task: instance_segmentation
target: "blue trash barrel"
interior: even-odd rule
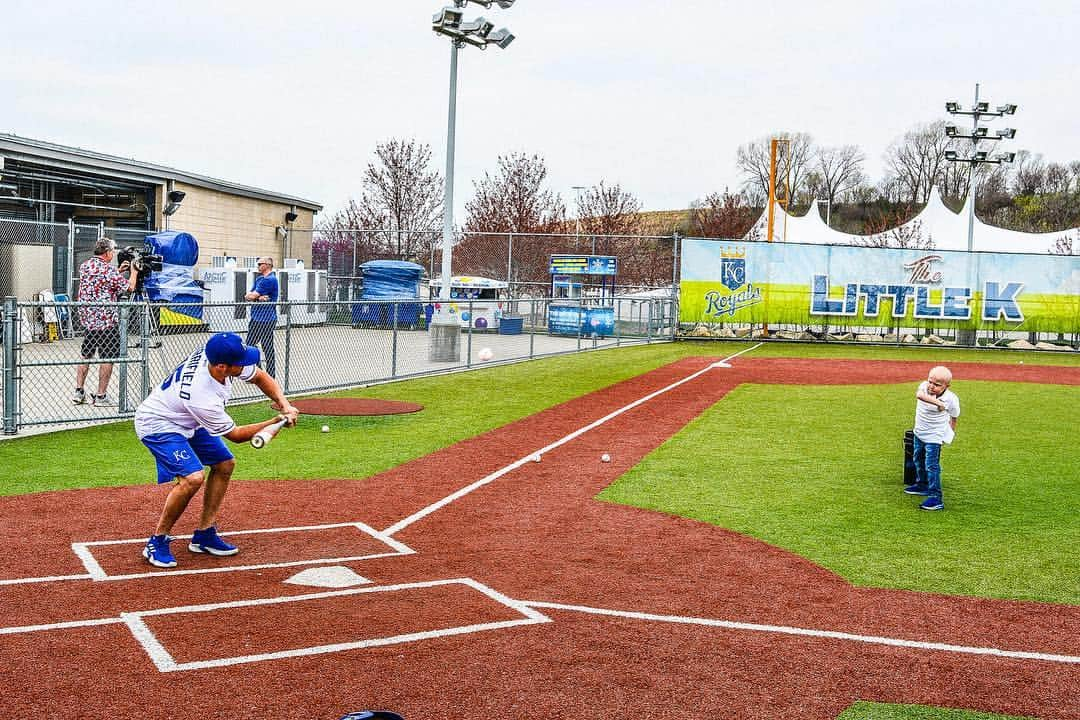
[[[499,334],[504,335],[518,335],[522,333],[523,325],[523,317],[504,316],[500,319],[499,330]]]

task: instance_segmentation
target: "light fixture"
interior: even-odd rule
[[[958,153],[954,150],[945,150],[944,155],[945,159],[951,161],[956,161],[958,158]]]
[[[954,113],[959,112],[960,106],[958,102],[954,102],[950,101],[945,104],[946,111],[950,113]]]
[[[999,163],[1011,163],[1015,160],[1016,152],[1005,152],[1007,153],[1002,153],[995,156],[994,160]]]
[[[1005,128],[997,131],[996,134],[999,139],[1012,139],[1015,137],[1016,131],[1014,128]]]
[[[161,213],[165,216],[170,216],[177,212],[183,200],[186,196],[185,192],[178,190],[173,190],[166,193],[167,203]]]
[[[987,113],[989,110],[989,103],[984,101],[982,102],[976,102],[973,107],[973,111],[979,113]]]
[[[437,31],[456,30],[461,23],[463,16],[463,11],[454,7],[445,7],[439,12],[435,13],[432,20],[433,28]]]
[[[286,222],[289,223],[294,222],[298,218],[298,214],[296,212],[289,210],[291,211],[286,212],[284,217]]]
[[[984,127],[978,127],[973,130],[973,137],[978,138],[983,138],[987,137],[988,133],[988,128]]]
[[[516,37],[506,28],[502,28],[488,35],[487,41],[498,46],[501,50],[507,48],[513,41]]]
[[[459,25],[460,31],[467,34],[474,34],[482,38],[486,38],[494,28],[494,24],[489,21],[486,18],[480,17],[475,20],[470,22],[464,22]]]
[[[945,132],[946,136],[952,138],[957,136],[958,131],[957,127],[952,125],[945,126]]]
[[[975,162],[983,162],[987,161],[988,155],[987,151],[976,151],[973,155],[972,160]]]
[[[997,112],[1002,115],[1010,115],[1015,114],[1017,108],[1017,104],[1006,104],[997,107]]]

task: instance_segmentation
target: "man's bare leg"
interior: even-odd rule
[[[173,527],[186,508],[191,499],[203,484],[204,480],[204,472],[200,470],[186,476],[180,477],[170,491],[155,531],[155,535],[167,535]]]
[[[211,467],[207,477],[203,500],[203,507],[199,522],[198,529],[203,530],[215,525],[218,513],[225,497],[230,479],[235,467],[235,460],[231,459],[219,463]]]

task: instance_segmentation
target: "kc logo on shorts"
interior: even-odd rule
[[[174,458],[176,460],[186,460],[190,459],[187,450],[178,450],[173,452]]]

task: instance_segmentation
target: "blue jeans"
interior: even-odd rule
[[[940,462],[941,444],[925,442],[914,436],[913,455],[916,470],[917,484],[927,488],[930,497],[940,499],[942,495],[941,486],[941,473]]]

